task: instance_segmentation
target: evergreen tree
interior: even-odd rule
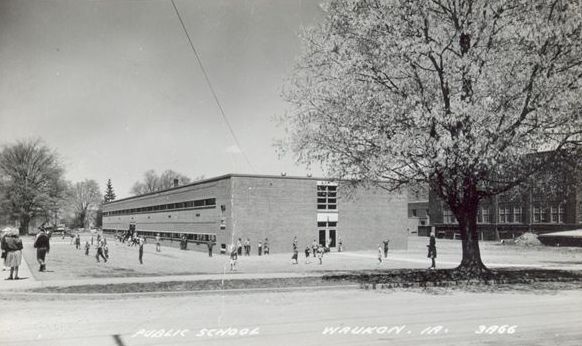
[[[106,187],[106,191],[104,196],[104,200],[106,203],[112,201],[116,199],[116,194],[115,194],[112,186],[111,179],[108,179],[108,181]]]

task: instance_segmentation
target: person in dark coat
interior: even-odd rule
[[[209,257],[212,257],[212,252],[214,244],[212,241],[209,241],[207,244],[208,249],[208,253]]]
[[[387,256],[389,248],[389,240],[385,240],[383,241],[384,247],[384,258],[387,258]]]
[[[139,238],[138,243],[139,241],[139,260],[140,264],[143,264],[143,247],[145,242],[143,238]]]
[[[436,262],[435,260],[437,256],[436,244],[436,240],[434,235],[431,235],[429,241],[429,245],[427,245],[428,250],[428,254],[427,257],[432,259],[431,260],[431,267],[428,268],[430,269],[436,269]]]
[[[41,228],[34,242],[34,246],[37,250],[37,260],[40,266],[38,271],[46,271],[46,254],[48,254],[50,250],[50,241],[48,236],[43,228]]]

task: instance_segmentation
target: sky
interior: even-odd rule
[[[239,144],[232,137],[192,51],[170,0],[1,0],[0,5],[0,145],[10,145],[19,140],[41,138],[45,144],[57,152],[66,170],[66,178],[73,182],[94,178],[104,190],[107,179],[111,179],[118,198],[127,197],[131,187],[149,168],[161,172],[169,168],[192,178],[203,175],[207,178],[230,173],[306,175],[319,173],[294,164],[290,155],[280,159],[272,143],[285,134],[274,118],[290,107],[280,97],[284,82],[302,48],[298,34],[302,27],[316,24],[322,15],[318,0],[174,0]]]

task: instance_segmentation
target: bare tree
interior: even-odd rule
[[[303,33],[305,48],[284,93],[294,109],[285,116],[289,141],[281,146],[293,152],[300,163],[320,162],[329,175],[379,185],[388,189],[396,189],[410,184],[425,183],[443,199],[457,219],[462,239],[463,259],[458,269],[470,274],[477,274],[486,269],[481,260],[476,221],[479,202],[522,184],[533,174],[548,167],[555,160],[572,160],[581,143],[582,123],[582,28],[580,1],[512,0],[422,0],[416,1],[338,0],[327,3],[325,21],[319,26]]]
[[[15,144],[6,146],[0,154],[0,167],[1,185],[0,189],[3,195],[4,202],[2,206],[11,216],[20,221],[20,232],[28,233],[31,220],[38,216],[45,216],[51,213],[58,201],[62,197],[63,191],[60,187],[64,171],[55,153],[38,139],[19,141]]]
[[[177,179],[180,185],[187,184],[191,182],[190,178],[186,176],[176,172],[172,170],[165,170],[162,174],[158,176],[154,170],[149,170],[144,173],[144,180],[135,183],[131,190],[131,195],[139,195],[147,193],[154,192],[170,188],[174,186],[174,180]]]
[[[95,218],[102,201],[102,197],[98,183],[93,180],[84,180],[86,181],[75,183],[71,192],[71,205],[76,217],[79,226],[88,227]]]

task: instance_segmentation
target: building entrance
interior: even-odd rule
[[[336,234],[337,222],[318,222],[319,238],[319,244],[325,247],[336,248]]]

